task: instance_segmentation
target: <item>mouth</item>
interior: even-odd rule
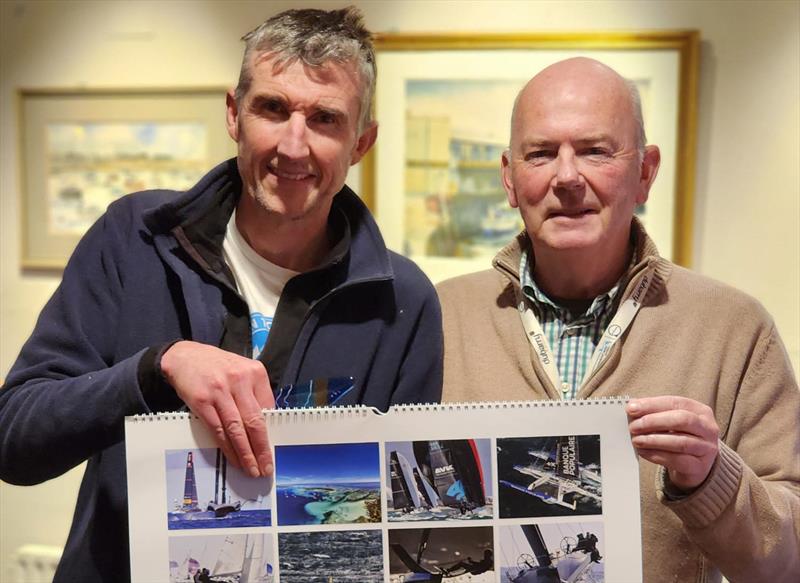
[[[549,212],[548,218],[560,218],[575,219],[594,214],[598,213],[593,209],[582,209],[560,209]]]
[[[270,174],[272,174],[278,178],[283,180],[300,181],[311,179],[315,177],[315,174],[311,171],[299,169],[291,169],[279,168],[271,164],[270,163],[267,167]]]

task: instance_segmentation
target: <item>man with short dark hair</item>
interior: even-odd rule
[[[207,424],[228,459],[254,477],[272,474],[274,467],[261,408],[279,406],[364,404],[384,409],[395,403],[438,401],[441,389],[441,320],[435,290],[415,264],[387,250],[369,210],[344,184],[348,168],[359,161],[375,142],[377,128],[368,111],[375,84],[375,61],[370,36],[355,8],[340,10],[289,10],[270,19],[247,36],[239,86],[227,95],[227,128],[238,145],[238,157],[219,165],[187,192],[148,191],[125,197],[111,205],[78,246],[65,271],[61,285],[46,307],[0,392],[0,477],[14,484],[33,484],[52,478],[88,459],[72,528],[55,581],[120,581],[128,577],[127,506],[123,421],[125,416],[187,407]]]
[[[646,144],[637,91],[618,74],[595,60],[576,58],[554,64],[536,75],[520,92],[513,111],[510,147],[502,157],[502,179],[511,206],[519,209],[526,229],[494,258],[494,269],[449,280],[439,285],[445,335],[444,400],[453,401],[597,398],[628,395],[629,432],[640,459],[644,581],[720,581],[720,571],[732,581],[794,581],[800,569],[800,390],[773,322],[758,303],[741,292],[679,267],[660,257],[639,221],[633,218],[635,208],[646,201],[660,163],[659,149]]]

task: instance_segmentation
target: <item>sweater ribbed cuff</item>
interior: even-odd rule
[[[717,459],[706,481],[696,490],[684,498],[676,500],[671,500],[664,493],[667,476],[665,468],[661,467],[656,475],[658,498],[677,515],[688,528],[705,528],[715,521],[722,513],[735,499],[743,473],[743,462],[737,454],[723,443],[719,441],[719,451]]]
[[[161,370],[161,359],[167,350],[181,339],[177,339],[166,343],[150,347],[141,357],[137,370],[137,378],[141,392],[150,410],[155,412],[165,410],[166,403],[169,399],[166,393],[174,393],[166,390],[169,386]]]

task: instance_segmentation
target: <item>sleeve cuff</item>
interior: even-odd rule
[[[163,376],[161,369],[161,359],[167,350],[181,339],[177,339],[170,342],[150,347],[141,356],[137,370],[137,377],[140,390],[147,405],[151,412],[167,411],[179,408],[181,403],[174,391]]]
[[[718,456],[706,481],[697,489],[687,495],[675,494],[674,486],[670,486],[665,468],[661,467],[656,473],[656,489],[660,501],[668,507],[690,528],[703,528],[714,522],[735,499],[743,473],[743,462],[737,454],[723,443],[719,441],[719,451]]]

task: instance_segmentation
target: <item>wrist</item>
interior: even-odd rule
[[[162,345],[156,356],[154,363],[157,372],[164,381],[171,384],[171,380],[173,376],[176,365],[176,351],[180,349],[178,345],[188,342],[182,339],[178,339]]]
[[[149,408],[153,411],[171,410],[180,404],[173,401],[174,391],[170,390],[170,384],[163,372],[162,365],[164,355],[174,344],[180,341],[180,339],[152,346],[143,353],[140,359],[137,370],[137,378],[140,390]]]

